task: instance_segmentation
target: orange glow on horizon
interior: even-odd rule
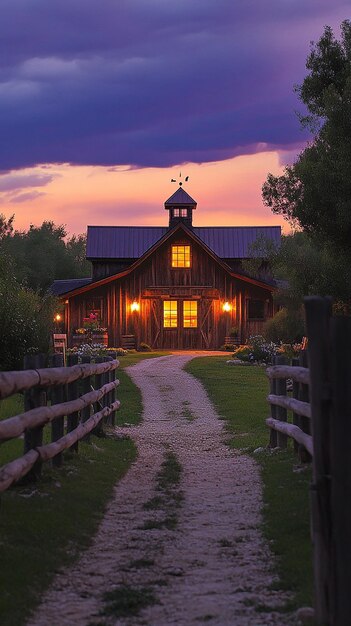
[[[17,203],[10,194],[2,194],[0,211],[8,217],[15,212],[15,229],[28,229],[31,222],[38,226],[45,220],[51,220],[58,224],[65,224],[70,234],[86,232],[87,225],[151,225],[164,226],[168,224],[168,214],[163,205],[166,199],[174,193],[176,186],[170,182],[180,168],[189,178],[189,182],[184,184],[184,188],[198,203],[193,215],[194,226],[237,225],[284,225],[283,219],[275,215],[261,202],[261,187],[269,172],[279,174],[283,171],[278,152],[263,152],[256,154],[236,157],[225,161],[200,164],[188,163],[179,167],[131,169],[127,167],[96,167],[61,165],[47,165],[21,171],[20,174],[49,174],[54,178],[45,186],[21,190],[39,192],[38,197]]]

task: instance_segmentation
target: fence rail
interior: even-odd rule
[[[54,354],[54,361],[59,367],[42,368],[43,356],[39,356],[27,358],[27,363],[33,367],[23,371],[0,373],[0,399],[7,398],[16,393],[24,392],[24,412],[0,422],[0,444],[24,436],[24,451],[23,456],[16,458],[0,468],[0,492],[4,491],[25,476],[34,480],[40,475],[42,463],[52,460],[54,466],[60,466],[63,460],[62,453],[66,449],[78,450],[78,441],[87,438],[91,432],[100,428],[102,420],[114,423],[115,413],[120,408],[120,401],[114,396],[120,381],[114,377],[120,361],[110,357],[97,359],[97,363],[91,363],[89,357],[85,358],[86,363],[78,364],[76,356],[69,356],[70,367],[62,367],[63,356]],[[43,444],[43,428],[51,422],[51,442]]]
[[[313,455],[313,442],[311,432],[311,406],[308,400],[309,396],[310,374],[309,369],[305,366],[307,362],[307,356],[304,350],[298,359],[293,359],[293,366],[289,365],[284,357],[276,357],[273,366],[267,368],[266,372],[270,382],[270,393],[267,398],[270,407],[271,415],[266,420],[267,426],[271,429],[270,440],[270,447],[280,446],[284,449],[287,445],[288,436],[293,439],[295,449],[299,456],[301,461],[309,461]],[[287,421],[289,416],[288,410],[292,414],[291,422]],[[292,395],[288,395],[288,384],[289,382]]]
[[[350,623],[351,607],[350,581],[351,577],[351,457],[350,453],[351,435],[351,318],[344,316],[333,317],[330,298],[310,297],[305,299],[306,319],[308,342],[308,369],[306,352],[302,354],[299,362],[295,361],[292,366],[288,366],[282,357],[278,357],[276,364],[266,370],[272,386],[268,398],[271,408],[271,416],[265,421],[270,428],[270,446],[286,447],[288,436],[293,438],[295,447],[302,461],[312,457],[313,480],[310,491],[311,513],[311,530],[313,546],[315,601],[315,618],[317,626],[344,626]],[[292,380],[292,397],[287,395],[287,379]],[[292,423],[288,421],[288,411],[292,411]]]

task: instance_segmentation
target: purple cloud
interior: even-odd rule
[[[187,161],[205,162],[258,151],[264,147],[287,149],[307,137],[300,130],[294,111],[299,106],[292,86],[303,79],[310,40],[319,38],[326,23],[336,28],[349,14],[349,0],[296,0],[292,2],[252,0],[179,0],[175,3],[151,0],[63,0],[2,0],[0,27],[0,169],[7,170],[43,163],[69,162],[75,164],[150,166],[165,166]]]
[[[50,183],[58,175],[46,174],[37,174],[33,173],[27,174],[9,173],[11,174],[0,175],[0,192],[10,192],[15,191],[21,189],[33,187],[41,187],[46,185]]]

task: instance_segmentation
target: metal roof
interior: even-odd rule
[[[166,233],[168,227],[159,227],[105,226],[88,226],[87,235],[87,258],[130,258],[135,259],[140,257]]]
[[[180,186],[173,195],[169,199],[165,201],[165,208],[176,205],[177,206],[185,205],[187,206],[191,206],[196,209],[197,202]]]
[[[165,227],[96,226],[88,226],[87,243],[87,259],[135,259],[139,258],[161,238],[169,229]],[[281,230],[279,226],[242,226],[238,227],[196,227],[191,230],[199,239],[219,257],[223,259],[240,258],[250,258],[250,245],[259,238],[265,237],[277,245],[280,245]]]
[[[92,278],[81,278],[79,279],[55,280],[51,286],[50,285],[50,290],[52,294],[57,296],[81,287],[86,285],[92,282]]]

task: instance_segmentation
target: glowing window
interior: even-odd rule
[[[173,301],[169,300],[163,302],[163,324],[164,328],[177,328],[177,301]]]
[[[197,301],[183,301],[183,324],[184,328],[193,328],[197,327]]]
[[[186,218],[188,217],[188,213],[187,209],[181,208],[176,208],[174,209],[173,210],[173,217],[179,217]]]
[[[191,264],[190,247],[189,245],[172,245],[172,267],[175,268],[181,267],[182,268],[190,268]]]

